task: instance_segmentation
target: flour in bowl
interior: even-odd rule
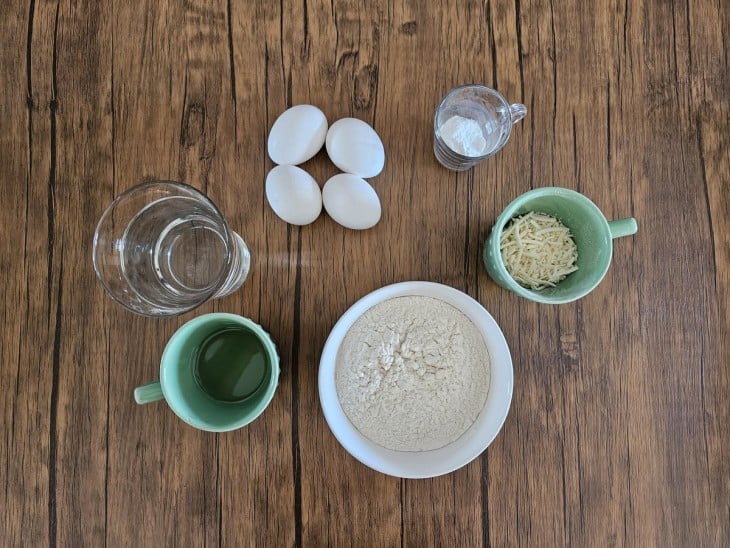
[[[344,337],[337,356],[335,376],[337,394],[344,412],[352,423],[365,437],[386,448],[399,451],[420,451],[440,448],[456,440],[470,427],[484,407],[490,383],[490,356],[482,335],[468,317],[451,305],[437,299],[421,296],[404,296],[390,299],[375,305],[358,318]]]

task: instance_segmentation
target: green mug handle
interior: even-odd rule
[[[608,222],[610,232],[612,239],[632,235],[636,233],[638,229],[637,221],[633,218],[624,218],[626,219],[613,220]]]
[[[160,381],[155,381],[135,388],[134,393],[134,397],[137,404],[145,404],[164,399],[164,395],[162,391]]]

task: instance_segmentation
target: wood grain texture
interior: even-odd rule
[[[438,7],[416,2],[350,1],[245,2],[240,0],[114,1],[12,0],[0,4],[0,263],[3,326],[0,343],[0,545],[210,546],[429,546],[730,546],[730,319],[730,154],[729,10],[723,2],[527,0],[452,3]],[[432,480],[400,480],[371,471],[349,456],[330,433],[319,407],[316,372],[323,343],[338,317],[359,297],[386,284],[417,278],[445,283],[476,297],[499,322],[513,351],[515,395],[504,429],[485,453],[460,471]],[[183,180],[208,193],[251,247],[254,268],[242,290],[182,317],[167,320],[137,317],[110,302],[96,281],[90,259],[95,222],[112,198],[138,182],[154,179]],[[576,189],[594,200],[609,218],[636,217],[640,233],[616,241],[611,269],[596,291],[577,303],[553,307],[526,302],[494,285],[480,264],[480,247],[497,215],[514,196],[548,184]],[[247,428],[217,436],[185,427],[163,404],[135,406],[131,390],[156,376],[164,344],[179,325],[198,314],[218,310],[247,315],[271,331],[282,357],[281,384],[269,410]],[[269,128],[283,109],[298,103],[315,103],[333,120],[350,115],[371,123],[386,144],[387,168],[371,181],[383,203],[383,219],[372,231],[347,231],[324,215],[312,225],[294,228],[278,220],[264,200],[263,181],[272,164],[264,149]],[[432,111],[448,89],[468,81],[489,84],[529,109],[502,153],[458,175],[439,167],[432,154]],[[322,152],[303,166],[321,183],[337,171]]]

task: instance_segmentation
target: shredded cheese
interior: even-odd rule
[[[533,290],[539,290],[554,286],[569,274],[577,270],[577,248],[568,228],[557,219],[544,213],[530,212],[525,215],[514,218],[501,234],[500,241],[500,248],[502,259],[509,274],[521,285]]]

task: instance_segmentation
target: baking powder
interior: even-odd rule
[[[387,300],[372,307],[359,318],[345,335],[337,356],[336,371],[336,390],[343,409],[351,422],[365,437],[386,448],[401,451],[420,451],[440,448],[456,440],[469,428],[484,407],[490,380],[490,358],[484,339],[469,318],[453,306],[440,300],[422,296],[406,296]]]
[[[448,147],[463,156],[476,157],[484,155],[487,151],[487,143],[485,139],[479,123],[475,120],[456,115],[451,117],[439,127],[439,134]]]

